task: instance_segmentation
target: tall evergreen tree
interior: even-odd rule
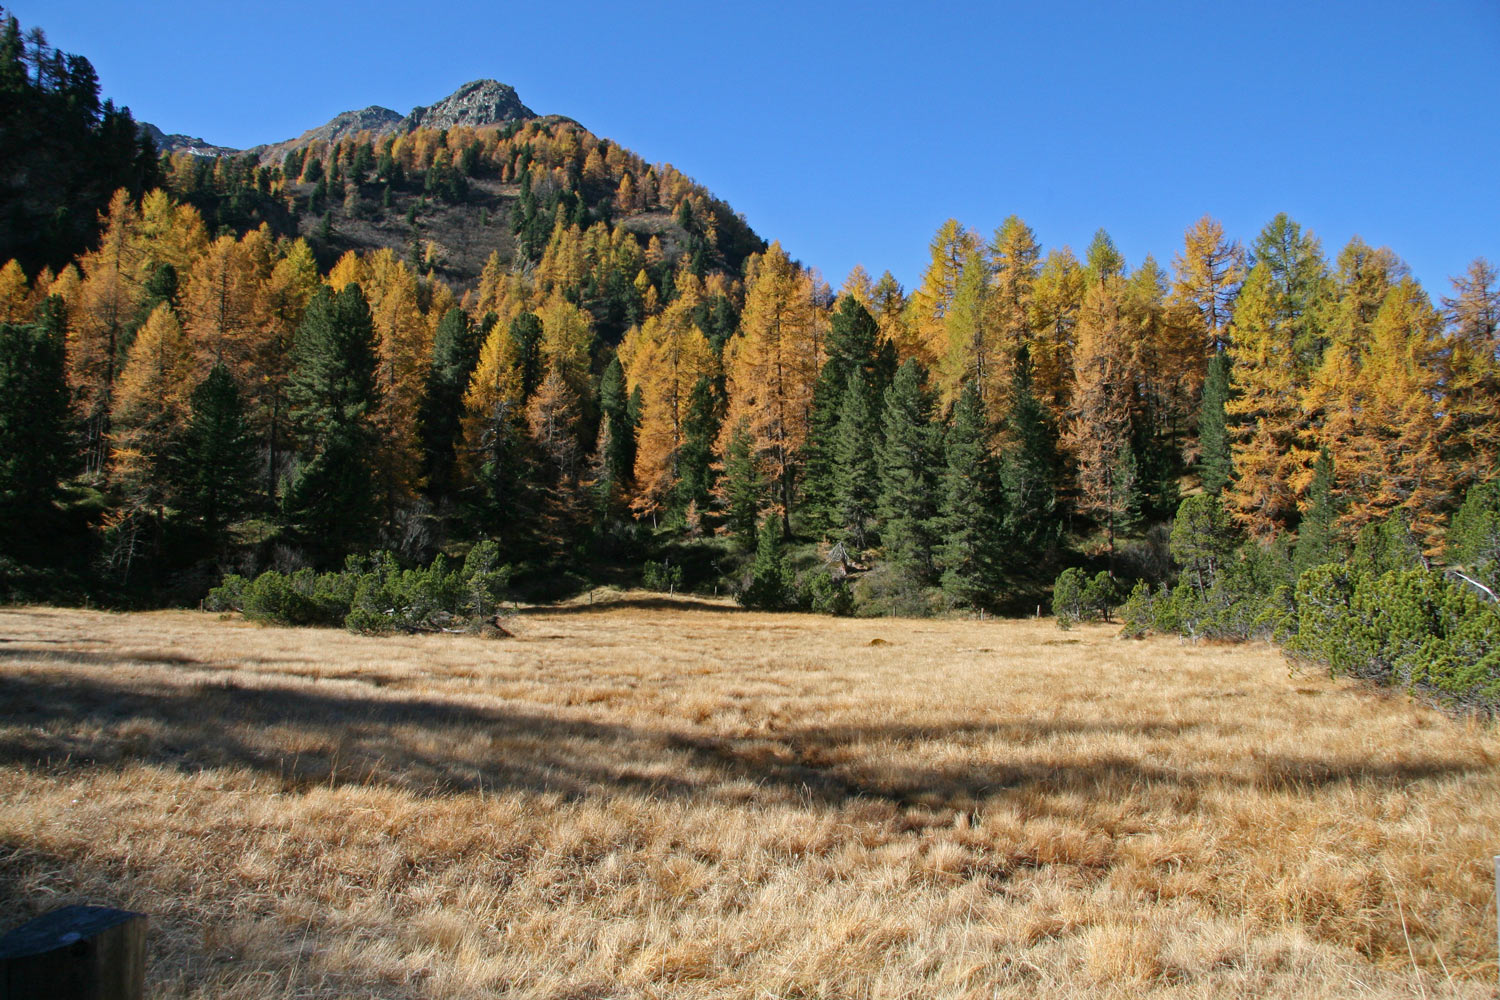
[[[747,427],[742,423],[733,428],[724,457],[722,474],[719,484],[719,498],[724,511],[725,528],[739,548],[746,551],[756,545],[756,534],[762,497],[765,487],[755,459],[753,439]]]
[[[1011,404],[1006,420],[999,475],[1003,501],[1004,528],[1014,557],[1027,565],[1034,565],[1040,550],[1049,549],[1061,536],[1058,496],[1062,480],[1062,464],[1058,449],[1058,434],[1049,412],[1034,392],[1030,360],[1023,356],[1017,366],[1010,394]]]
[[[636,426],[630,415],[630,400],[621,363],[617,355],[612,356],[600,380],[601,439],[599,460],[600,472],[596,486],[607,503],[614,497],[622,495],[631,481],[636,451]]]
[[[1204,387],[1199,419],[1200,478],[1204,492],[1217,496],[1231,481],[1233,473],[1227,427],[1225,406],[1229,395],[1230,355],[1226,352],[1218,352],[1210,359]]]
[[[877,457],[880,442],[879,415],[876,411],[874,391],[859,371],[849,371],[834,444],[833,485],[835,523],[840,539],[861,550],[869,546],[879,495],[879,471]]]
[[[937,493],[934,478],[938,453],[932,420],[933,401],[925,387],[925,370],[912,358],[903,363],[885,397],[883,408],[884,433],[879,458],[881,491],[877,507],[885,559],[905,586],[924,585],[931,580],[933,570],[934,520],[937,510]]]
[[[211,539],[219,540],[225,526],[246,510],[252,496],[257,472],[250,432],[239,391],[227,367],[217,363],[192,394],[190,415],[176,456],[175,469],[177,503],[185,515],[198,521]]]
[[[518,355],[518,365],[520,370],[523,399],[529,399],[540,384],[544,375],[542,348],[544,329],[542,319],[535,312],[523,312],[510,322],[510,335],[515,344]]]
[[[701,513],[709,506],[715,483],[713,464],[713,448],[720,435],[720,410],[711,379],[704,375],[693,385],[683,423],[683,441],[678,460],[679,475],[674,503],[675,511],[684,515],[691,506]]]
[[[435,333],[421,416],[425,473],[428,497],[437,500],[451,497],[455,486],[456,450],[462,427],[463,397],[478,360],[480,347],[477,332],[462,309],[452,306],[442,317]]]
[[[814,388],[808,436],[803,448],[803,508],[808,528],[821,533],[840,533],[844,525],[840,511],[840,487],[845,472],[839,456],[842,420],[847,396],[855,378],[863,385],[866,396],[882,394],[894,370],[884,352],[877,321],[853,294],[845,294],[833,315],[826,343],[827,357]]]
[[[307,546],[327,562],[369,543],[376,516],[373,461],[375,442],[371,418],[378,401],[376,381],[376,340],[372,317],[360,285],[351,282],[336,295],[325,287],[313,298],[295,335],[288,388],[291,416],[301,441],[302,461],[284,492],[286,517]]]
[[[67,431],[68,393],[65,379],[64,346],[60,300],[51,300],[43,309],[40,323],[20,325],[0,324],[0,521],[7,526],[0,534],[0,550],[23,556],[31,555],[49,534],[45,529],[57,491],[60,472],[69,468]]]
[[[1001,582],[999,568],[1003,544],[997,473],[986,443],[991,435],[977,387],[971,382],[965,386],[955,407],[944,441],[945,464],[940,483],[941,498],[937,523],[939,540],[934,553],[935,566],[941,571],[940,584],[948,598],[961,606],[982,607],[992,603]]]

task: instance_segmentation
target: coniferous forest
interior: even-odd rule
[[[7,18],[0,34],[0,599],[229,606],[262,617],[378,631],[491,613],[501,599],[556,597],[603,583],[735,595],[746,605],[857,615],[1036,612],[1194,637],[1275,639],[1295,655],[1460,706],[1493,712],[1500,690],[1500,279],[1482,258],[1443,289],[1423,289],[1393,250],[1359,240],[1334,248],[1285,214],[1239,239],[1206,215],[1157,258],[1127,261],[1102,228],[1081,251],[1051,245],[1015,215],[986,230],[945,222],[917,288],[857,268],[834,288],[690,179],[560,118],[313,142],[266,163],[256,156],[158,155],[125,111],[101,101],[93,68]],[[475,217],[494,248],[477,277],[446,265],[439,216]],[[375,220],[404,235],[381,249],[348,249],[348,233]]]

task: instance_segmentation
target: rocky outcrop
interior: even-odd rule
[[[171,153],[182,151],[201,156],[255,154],[263,164],[279,163],[287,152],[306,147],[314,142],[335,143],[347,136],[367,132],[377,138],[389,134],[404,134],[420,129],[448,129],[459,126],[479,128],[536,119],[537,115],[522,103],[513,87],[488,79],[469,82],[435,105],[415,107],[407,116],[379,105],[341,113],[323,125],[305,132],[296,138],[241,150],[209,144],[202,139],[164,133],[157,127],[142,122],[139,129],[154,140],[160,150]]]
[[[429,107],[417,107],[400,123],[400,130],[408,132],[420,129],[449,129],[460,126],[479,127],[498,125],[514,121],[527,121],[538,116],[521,102],[514,88],[490,79],[468,82],[443,100]]]
[[[404,119],[398,112],[379,106],[370,106],[361,110],[342,112],[323,125],[305,132],[296,138],[278,143],[255,147],[247,152],[258,156],[263,164],[279,163],[287,152],[306,147],[314,142],[335,143],[347,136],[366,131],[377,137],[389,133],[398,131]]]

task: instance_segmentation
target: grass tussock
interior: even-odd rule
[[[514,640],[457,636],[368,639],[330,630],[281,630],[183,612],[123,616],[36,608],[0,611],[0,930],[55,905],[89,900],[152,913],[151,995],[166,997],[700,998],[1493,996],[1496,970],[1490,856],[1500,850],[1500,733],[1351,683],[1290,671],[1274,649],[1118,641],[1106,627],[1082,627],[1061,641],[1051,622],[850,620],[744,613],[706,602],[633,599],[535,610],[514,619]]]

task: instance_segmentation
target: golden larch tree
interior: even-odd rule
[[[1355,352],[1329,351],[1332,361],[1316,378],[1325,402],[1321,442],[1332,452],[1337,473],[1335,491],[1344,508],[1339,523],[1349,534],[1399,508],[1408,515],[1413,531],[1435,552],[1440,532],[1440,514],[1452,495],[1453,481],[1440,452],[1444,419],[1440,409],[1439,360],[1441,320],[1417,282],[1403,277],[1391,286],[1372,322],[1368,339]]]
[[[1126,288],[1119,276],[1110,276],[1089,288],[1078,316],[1076,348],[1073,353],[1073,409],[1062,442],[1076,461],[1080,509],[1098,518],[1105,528],[1112,561],[1118,524],[1124,515],[1134,483],[1129,480],[1127,457],[1130,447],[1131,413],[1135,390],[1132,350],[1125,306]]]
[[[1186,314],[1183,322],[1196,326],[1202,347],[1202,357],[1226,347],[1228,325],[1232,317],[1234,299],[1245,276],[1245,253],[1238,242],[1226,240],[1221,223],[1205,215],[1186,231],[1183,252],[1174,257],[1175,276],[1172,291],[1172,304]]]
[[[653,516],[666,505],[678,480],[678,456],[684,440],[683,424],[692,390],[699,378],[717,375],[717,362],[706,336],[691,322],[696,296],[689,295],[677,298],[660,316],[647,319],[643,325],[630,331],[618,350],[628,393],[640,389],[641,406],[634,474],[638,492],[631,505],[640,515]]]
[[[796,477],[796,456],[808,434],[814,385],[824,359],[819,338],[811,278],[788,258],[779,243],[773,243],[753,266],[741,322],[741,334],[726,345],[724,361],[728,402],[724,428],[746,427],[765,479],[773,484],[785,531],[789,532]],[[727,435],[719,450],[724,453],[728,445]]]
[[[1263,262],[1252,269],[1243,286],[1229,332],[1232,392],[1225,405],[1236,479],[1226,488],[1225,500],[1237,520],[1257,539],[1266,540],[1293,526],[1298,518],[1299,501],[1309,484],[1319,449],[1304,405],[1303,390],[1308,375],[1295,349],[1297,331],[1283,304],[1286,293],[1275,280],[1271,269]]]
[[[1495,268],[1482,257],[1473,261],[1463,276],[1452,279],[1454,295],[1442,300],[1448,329],[1443,363],[1444,408],[1449,420],[1446,449],[1455,478],[1455,488],[1462,492],[1475,483],[1494,477],[1500,469],[1500,289]]]
[[[1046,255],[1033,285],[1029,314],[1031,333],[1031,357],[1036,395],[1048,406],[1054,420],[1063,421],[1069,410],[1072,391],[1075,330],[1087,285],[1085,272],[1071,250],[1065,246]]]
[[[966,259],[981,247],[978,235],[964,227],[955,219],[950,218],[943,223],[929,244],[929,263],[923,274],[921,285],[912,293],[908,301],[908,321],[913,333],[911,346],[917,359],[929,368],[935,367],[947,353],[949,336],[945,320],[955,297]]]

